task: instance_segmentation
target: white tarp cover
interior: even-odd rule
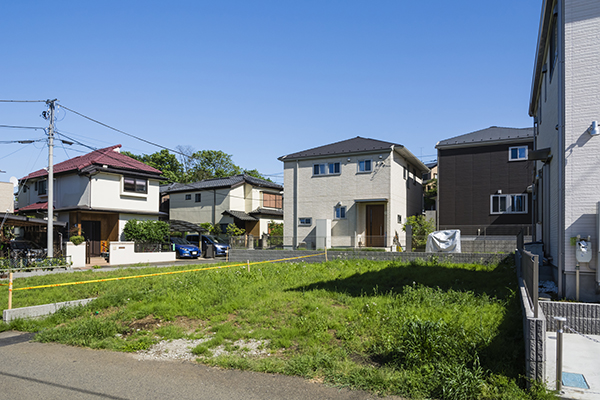
[[[426,248],[426,252],[439,253],[437,252],[457,253],[461,253],[460,230],[445,230],[443,231],[437,231],[429,234],[427,239]]]

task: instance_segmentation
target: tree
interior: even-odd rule
[[[244,235],[245,231],[245,229],[239,228],[233,223],[229,223],[227,227],[226,232],[228,236],[239,236]]]
[[[165,149],[151,154],[136,155],[127,151],[121,153],[144,163],[163,172],[163,176],[169,180],[169,182],[181,182],[184,175],[184,168],[175,155],[171,154],[168,150]]]
[[[283,223],[278,223],[272,220],[268,223],[268,230],[270,235],[275,236],[282,237],[284,232],[283,227]]]
[[[434,231],[434,226],[432,221],[428,219],[423,215],[416,215],[407,218],[407,221],[404,225],[402,229],[406,232],[408,226],[412,227],[412,250],[420,249],[424,249],[426,245],[428,234]]]
[[[425,187],[424,197],[424,201],[425,209],[429,210],[436,209],[432,206],[435,206],[437,194],[437,179],[435,178],[426,182]]]
[[[194,151],[193,147],[189,146],[177,146],[177,150],[180,154],[175,155],[164,149],[156,153],[137,155],[127,151],[122,151],[123,154],[162,171],[164,176],[171,182],[187,183],[200,181],[205,179],[220,178],[227,177],[243,173],[258,178],[268,180],[255,169],[243,169],[232,162],[232,156],[220,150],[208,150]]]

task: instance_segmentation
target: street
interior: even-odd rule
[[[187,362],[139,361],[130,354],[96,350],[52,344],[30,342],[33,334],[10,331],[0,333],[1,380],[0,399],[109,399],[249,399],[373,399],[377,397],[366,392],[328,387],[322,384],[310,382],[298,377],[220,369]],[[400,399],[392,396],[386,399]]]

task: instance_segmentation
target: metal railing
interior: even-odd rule
[[[149,243],[135,242],[134,247],[134,252],[138,253],[142,253],[142,252],[146,253],[151,252],[151,253],[162,252],[174,252],[174,245],[170,243]]]
[[[529,296],[531,308],[534,310],[534,318],[538,318],[539,303],[538,299],[539,291],[539,256],[523,249],[520,251],[521,257],[521,267],[523,280]]]
[[[58,268],[68,268],[71,264],[70,256],[48,257],[43,257],[18,257],[0,258],[0,273],[4,274],[9,272],[26,271],[40,269],[44,270]]]

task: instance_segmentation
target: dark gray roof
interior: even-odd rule
[[[280,209],[259,208],[257,208],[257,209],[251,212],[250,211],[250,215],[268,215],[280,217],[283,217],[283,211],[284,210]]]
[[[533,128],[512,128],[492,126],[488,128],[465,134],[437,142],[436,148],[457,147],[464,147],[476,145],[489,145],[503,143],[513,143],[533,141]]]
[[[258,220],[254,217],[244,212],[240,211],[231,210],[227,210],[222,213],[223,215],[228,214],[235,218],[236,218],[243,221],[256,221]]]
[[[368,138],[358,137],[338,142],[301,151],[277,158],[282,161],[291,159],[295,159],[343,154],[384,150],[390,150],[392,146],[399,147],[403,147],[402,145]]]
[[[282,162],[300,159],[311,158],[318,158],[339,155],[347,155],[361,153],[365,153],[381,151],[389,151],[393,149],[407,159],[414,165],[418,167],[421,172],[425,172],[429,170],[422,162],[407,149],[403,145],[384,141],[357,136],[357,137],[334,143],[309,149],[279,157],[278,159]]]
[[[436,161],[432,161],[434,162],[425,163],[426,166],[430,169],[431,169],[437,166],[438,162]]]
[[[229,188],[238,186],[244,183],[244,182],[256,187],[261,187],[279,190],[283,190],[283,186],[269,181],[257,178],[245,174],[241,174],[229,177],[210,179],[186,184],[178,183],[167,185],[168,187],[163,190],[161,186],[161,193],[168,193],[192,191],[213,189],[222,188]]]

